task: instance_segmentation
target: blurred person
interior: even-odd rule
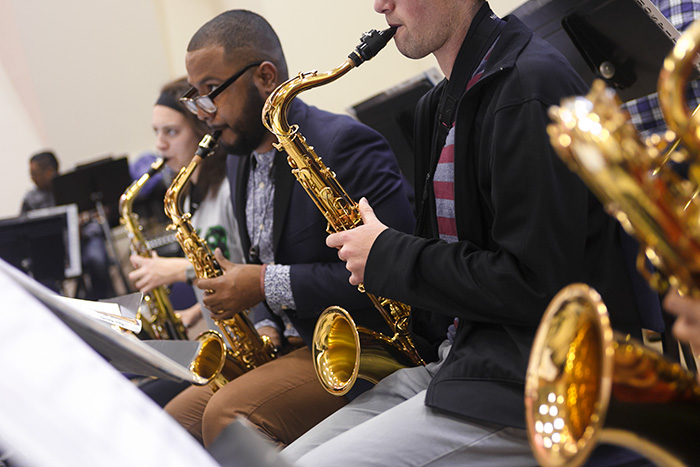
[[[200,237],[206,240],[212,251],[218,248],[228,260],[239,262],[243,259],[237,226],[232,210],[229,185],[225,175],[226,154],[223,147],[219,147],[192,173],[183,204],[183,210],[192,214],[192,224]],[[185,78],[181,78],[164,85],[152,111],[152,124],[156,140],[156,148],[170,170],[177,173],[191,162],[200,141],[208,131],[207,126],[188,111],[177,99],[190,88]],[[165,286],[178,282],[193,283],[194,269],[186,257],[159,257],[154,251],[152,259],[133,254],[130,259],[135,269],[128,274],[129,278],[141,292],[146,293],[158,287]],[[188,309],[178,311],[186,327],[191,327],[201,319],[206,320],[206,328],[217,329],[210,316],[210,312],[201,306],[203,291],[194,287],[198,302]]]
[[[53,178],[58,175],[59,167],[59,163],[55,155],[52,151],[45,151],[33,155],[30,159],[30,175],[35,187],[26,193],[23,199],[20,213],[43,208],[54,207],[55,203],[53,188]]]
[[[89,212],[83,212],[80,217],[81,260],[83,270],[86,274],[88,282],[84,284],[84,298],[88,300],[96,300],[113,297],[115,293],[109,268],[111,263],[106,249],[104,233],[98,221]],[[59,175],[59,163],[54,151],[43,151],[30,157],[30,176],[36,187],[25,194],[21,208],[21,214],[34,210],[54,207],[56,203],[54,194],[53,179]]]
[[[700,298],[679,295],[676,291],[671,291],[665,296],[663,304],[665,310],[677,316],[676,320],[673,326],[672,331],[675,337],[680,340],[689,344],[695,356],[700,355]]]

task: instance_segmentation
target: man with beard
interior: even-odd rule
[[[325,246],[327,221],[291,173],[285,154],[272,147],[277,138],[262,127],[261,114],[266,97],[288,77],[284,54],[275,32],[263,18],[244,9],[225,12],[204,25],[190,40],[186,57],[187,78],[192,87],[181,100],[214,130],[221,130],[220,144],[228,146],[227,169],[233,203],[247,264],[232,264],[218,252],[214,252],[224,274],[215,278],[194,280],[197,287],[207,291],[203,302],[215,319],[225,319],[252,307],[256,323],[266,311],[266,319],[260,322],[259,332],[281,342],[281,356],[235,379],[213,394],[208,387],[190,387],[169,403],[165,409],[206,446],[239,415],[247,418],[260,432],[282,447],[288,444],[348,401],[326,393],[316,378],[309,347],[318,315],[328,306],[338,305],[350,310],[357,321],[374,328],[381,325],[381,317],[367,298],[348,282],[349,274],[333,250]],[[404,182],[388,144],[378,133],[348,117],[325,112],[295,99],[287,110],[289,122],[296,125],[353,199],[367,198],[393,228],[407,232],[413,229],[414,219]]]

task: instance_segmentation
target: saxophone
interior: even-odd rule
[[[211,330],[203,332],[195,339],[201,343],[198,351],[190,365],[190,370],[202,378],[215,391],[236,377],[276,357],[276,350],[267,336],[260,336],[245,312],[240,312],[230,319],[214,321],[221,333]],[[165,213],[173,221],[168,230],[176,230],[176,238],[187,258],[193,264],[197,278],[211,278],[221,276],[223,272],[205,241],[198,236],[190,221],[191,213],[181,213],[181,199],[183,191],[194,171],[203,160],[212,153],[221,131],[216,131],[202,139],[192,160],[188,166],[181,169],[166,192],[164,202]],[[226,337],[230,348],[225,345],[222,335]]]
[[[312,346],[315,369],[320,382],[329,393],[340,396],[348,392],[359,376],[374,383],[396,370],[404,367],[424,364],[414,345],[408,329],[410,307],[404,304],[367,293],[368,297],[395,333],[391,338],[366,328],[357,327],[347,311],[337,306],[328,307],[321,314],[315,328]],[[288,106],[296,95],[307,89],[330,83],[374,56],[385,46],[395,33],[395,27],[380,32],[373,30],[362,35],[360,44],[341,65],[325,73],[314,71],[300,74],[277,87],[267,99],[262,112],[263,123],[277,138],[276,148],[287,153],[287,160],[297,180],[302,186],[328,222],[327,233],[332,233],[352,229],[362,223],[358,204],[353,201],[336,179],[334,173],[325,165],[308,144],[296,125],[289,126],[286,117]]]
[[[140,310],[137,318],[141,320],[144,332],[152,339],[175,339],[186,340],[187,336],[185,327],[178,314],[174,312],[172,305],[169,299],[169,292],[166,287],[162,286],[144,294],[142,306],[148,308],[148,316]],[[138,221],[138,215],[133,212],[133,203],[138,194],[147,181],[164,167],[164,161],[161,157],[153,163],[148,171],[130,185],[121,196],[119,202],[120,222],[125,228],[130,242],[132,254],[147,258],[151,258],[151,251],[142,233],[142,227]]]
[[[533,454],[540,465],[546,467],[583,465],[599,442],[624,446],[642,454],[658,465],[698,465],[698,451],[694,442],[700,427],[700,387],[693,374],[630,338],[615,333],[610,326],[606,307],[597,292],[584,284],[571,284],[560,291],[551,302],[542,319],[531,350],[525,385],[526,425]],[[700,46],[700,22],[696,21],[685,31],[663,63],[658,82],[659,102],[669,130],[663,137],[655,135],[643,140],[620,105],[619,97],[600,80],[595,80],[588,95],[568,98],[549,110],[553,122],[548,128],[551,142],[558,155],[586,184],[629,234],[635,236],[641,245],[636,265],[652,287],[663,294],[670,286],[689,296],[700,297],[700,164],[700,135],[698,124],[685,101],[685,87]],[[669,160],[688,162],[687,179],[665,163]],[[646,259],[655,267],[654,273],[647,270]],[[684,146],[676,149],[679,138]]]

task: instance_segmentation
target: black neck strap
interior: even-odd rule
[[[468,83],[485,55],[506,24],[492,12],[486,1],[480,8],[472,21],[468,32],[456,58],[451,74],[441,94],[437,112],[438,117],[435,122],[433,151],[431,157],[431,168],[435,167],[448,133],[454,121],[457,108],[460,99],[465,90]]]
[[[493,14],[487,2],[485,2],[475,16],[457,56],[451,73],[439,104],[438,113],[440,123],[449,129],[454,121],[457,104],[467,85],[486,53],[501,31],[505,23]],[[478,53],[474,48],[479,47]]]

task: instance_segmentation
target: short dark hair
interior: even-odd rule
[[[250,11],[240,10],[230,10],[222,13],[203,25],[190,40],[187,50],[189,52],[213,45],[223,46],[224,50],[225,60],[230,61],[236,60],[246,63],[262,60],[270,61],[277,67],[279,78],[285,81],[288,77],[287,65],[279,38],[270,24],[261,16]]]
[[[58,160],[55,155],[52,151],[43,151],[33,155],[30,159],[30,163],[35,163],[45,170],[50,168],[58,172],[59,166]]]

